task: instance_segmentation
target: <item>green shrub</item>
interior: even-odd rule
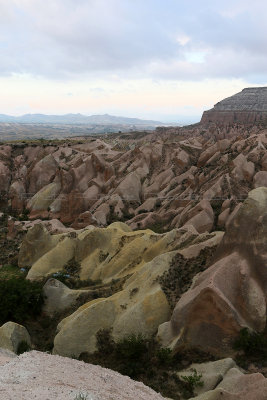
[[[97,332],[96,336],[97,342],[97,348],[100,353],[110,355],[114,350],[114,342],[111,335],[111,329],[101,329]]]
[[[19,277],[0,281],[0,324],[3,324],[8,321],[12,321],[22,323],[28,318],[38,315],[41,311],[44,300],[42,292],[42,284],[35,282],[29,281]]]
[[[161,365],[167,365],[171,363],[172,359],[172,353],[171,349],[167,348],[161,348],[157,351],[156,355],[158,360]]]
[[[22,353],[27,352],[31,350],[31,348],[29,344],[25,341],[24,340],[20,342],[17,349],[17,355],[24,354]]]
[[[202,378],[202,374],[198,374],[196,370],[193,367],[192,372],[194,372],[190,375],[186,376],[181,376],[181,377],[186,383],[188,387],[185,387],[184,389],[184,393],[186,396],[186,398],[188,394],[189,396],[194,395],[194,389],[197,387],[201,387],[205,384],[204,383],[201,379]]]
[[[123,359],[132,360],[140,360],[140,359],[147,350],[146,340],[145,339],[141,334],[135,335],[133,334],[123,339],[116,344],[116,352],[119,358]]]
[[[166,229],[164,228],[165,224],[162,222],[155,222],[154,224],[147,226],[147,229],[149,229],[155,232],[156,233],[161,234],[166,232]]]
[[[72,259],[68,261],[66,265],[64,267],[64,273],[65,271],[67,275],[68,274],[75,277],[79,276],[79,274],[81,270],[81,266],[80,262],[79,262],[73,257]]]
[[[248,328],[244,328],[239,332],[239,336],[235,341],[233,346],[235,350],[242,350],[244,351],[246,355],[255,356],[259,355],[265,357],[267,356],[267,339],[263,333],[259,333],[251,331],[248,330]]]
[[[119,371],[121,374],[126,375],[134,379],[144,372],[147,367],[147,352],[148,352],[146,339],[140,334],[136,335],[133,334],[123,339],[115,344],[115,352],[117,360],[120,364]]]

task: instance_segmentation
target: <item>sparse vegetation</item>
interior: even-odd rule
[[[17,349],[17,355],[24,354],[22,353],[27,352],[31,350],[31,346],[25,341],[24,340],[20,342]]]
[[[13,278],[18,278],[23,277],[26,275],[27,271],[26,269],[20,269],[18,266],[9,264],[4,264],[0,269],[0,279],[3,280],[7,280]]]
[[[79,262],[73,257],[72,259],[68,261],[66,265],[64,267],[64,272],[68,275],[72,276],[73,277],[78,277],[81,270],[81,266],[80,262]]]
[[[12,321],[22,323],[28,318],[40,314],[44,300],[42,292],[42,284],[26,280],[21,277],[12,277],[11,279],[1,280],[0,283],[0,324],[3,324],[8,321]]]
[[[169,365],[171,363],[172,359],[172,353],[171,349],[167,348],[160,348],[156,353],[156,355],[160,364],[163,365]]]
[[[248,330],[247,328],[243,328],[239,333],[238,337],[233,344],[233,348],[238,351],[235,359],[238,365],[245,369],[252,363],[260,367],[267,367],[267,327],[265,331],[260,333]]]
[[[156,233],[161,234],[167,231],[166,230],[164,227],[166,225],[162,222],[157,222],[151,225],[147,226],[147,229],[149,229],[155,232]]]
[[[75,396],[74,400],[91,400],[91,399],[88,394],[84,393],[79,393],[79,394]]]
[[[187,394],[191,396],[191,394],[194,395],[194,391],[196,387],[201,387],[205,384],[204,383],[201,379],[202,378],[202,374],[198,374],[195,368],[192,369],[192,374],[187,376],[181,376],[182,379],[188,384],[188,388],[186,388],[189,393]],[[186,394],[188,393],[183,393]]]
[[[166,397],[170,397],[174,400],[180,400],[182,395],[186,398],[192,397],[193,393],[192,389],[201,384],[200,375],[194,374],[189,378],[189,382],[178,377],[177,371],[183,369],[185,361],[189,363],[193,362],[211,360],[210,355],[191,352],[173,355],[170,349],[166,348],[160,348],[159,344],[153,339],[148,339],[140,334],[127,336],[117,343],[112,339],[112,329],[100,329],[97,334],[97,351],[93,354],[81,353],[79,359],[89,363],[100,365],[103,367],[112,369],[143,383]]]

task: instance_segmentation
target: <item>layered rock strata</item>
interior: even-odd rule
[[[206,125],[206,124],[215,123],[219,125],[225,125],[242,124],[249,125],[266,123],[267,119],[267,87],[258,87],[254,88],[244,88],[241,92],[236,94],[217,103],[213,109],[204,112],[200,123]]]

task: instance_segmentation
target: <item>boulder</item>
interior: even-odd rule
[[[0,348],[3,348],[8,350],[14,353],[18,353],[17,352],[19,345],[22,341],[27,342],[28,345],[31,346],[31,341],[30,336],[26,328],[23,326],[13,322],[8,322],[6,323],[0,327]]]
[[[220,384],[224,377],[230,369],[236,367],[236,363],[230,358],[228,358],[215,361],[207,362],[199,364],[195,363],[188,368],[184,370],[178,372],[177,374],[180,379],[184,376],[188,376],[192,375],[193,371],[196,370],[197,374],[202,376],[201,381],[203,381],[203,386],[199,386],[194,389],[194,392],[198,395],[214,389]]]
[[[194,400],[222,400],[220,399],[229,400],[265,400],[267,391],[267,379],[263,375],[258,373],[247,375],[248,374],[243,374],[236,368],[232,368],[225,374],[224,378],[220,384],[213,390],[208,391],[194,398]]]
[[[43,288],[43,292],[45,297],[45,303],[43,307],[43,311],[47,314],[52,316],[58,313],[61,313],[66,310],[78,303],[78,300],[86,299],[91,291],[89,290],[74,290],[70,289],[64,284],[56,279],[52,278],[45,283]]]

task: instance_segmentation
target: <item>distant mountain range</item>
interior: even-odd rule
[[[130,125],[157,126],[161,126],[165,125],[162,122],[150,120],[144,120],[136,118],[130,118],[117,116],[113,116],[108,114],[87,116],[80,114],[51,115],[39,114],[27,114],[20,116],[11,116],[3,114],[0,114],[0,122],[5,123],[9,123],[42,124],[83,124],[116,125]]]

